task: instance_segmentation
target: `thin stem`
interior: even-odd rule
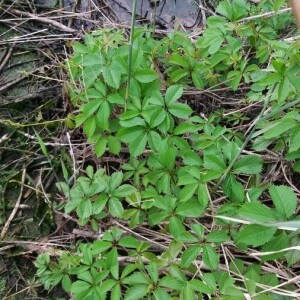
[[[126,91],[125,100],[125,111],[127,110],[128,104],[129,94],[131,77],[132,61],[132,56],[133,42],[135,23],[135,19],[137,3],[137,0],[133,0],[132,14],[131,23],[131,28],[129,44],[128,64],[128,79]]]

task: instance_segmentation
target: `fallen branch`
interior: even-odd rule
[[[56,21],[49,18],[43,17],[38,16],[31,13],[22,11],[15,9],[10,8],[8,11],[13,14],[15,14],[19,16],[24,16],[33,20],[35,20],[43,23],[48,24],[54,27],[63,31],[72,33],[77,32],[77,30],[70,28]],[[3,11],[3,8],[2,9]]]

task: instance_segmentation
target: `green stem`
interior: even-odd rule
[[[127,110],[128,104],[129,94],[131,77],[132,61],[132,56],[133,42],[135,23],[135,19],[137,3],[137,0],[133,0],[132,14],[131,23],[131,28],[129,44],[128,64],[128,79],[126,91],[125,100],[125,111]]]

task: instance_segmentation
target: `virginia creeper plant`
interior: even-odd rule
[[[96,156],[100,158],[106,155],[118,157],[123,160],[118,169],[88,166],[83,174],[71,185],[61,181],[57,186],[65,198],[64,212],[77,216],[79,225],[101,233],[96,241],[81,241],[73,251],[65,251],[57,259],[45,254],[39,255],[35,263],[39,279],[47,290],[59,285],[76,299],[126,299],[252,299],[263,300],[294,298],[297,287],[292,283],[276,287],[284,282],[278,274],[270,272],[265,263],[277,262],[291,267],[300,261],[300,220],[297,214],[297,196],[294,187],[262,179],[272,168],[272,161],[268,161],[268,151],[279,155],[296,172],[300,172],[300,116],[298,111],[300,44],[281,41],[281,35],[290,23],[290,15],[273,16],[268,18],[246,19],[252,15],[280,8],[284,1],[261,1],[257,5],[241,0],[225,1],[219,3],[216,15],[207,19],[207,27],[197,39],[190,38],[188,34],[176,31],[156,40],[148,28],[136,28],[131,45],[130,72],[128,72],[128,44],[121,29],[102,29],[86,35],[83,42],[74,42],[72,55],[67,61],[71,99],[78,112],[67,120],[82,129]],[[247,135],[235,126],[251,119],[243,110],[229,115],[220,110],[206,116],[195,112],[186,95],[189,90],[207,91],[215,89],[225,89],[231,96],[246,88],[244,103],[248,105],[257,104],[261,110],[265,103],[266,112],[255,123],[255,131],[244,145]],[[158,242],[144,237],[138,233],[143,226],[156,233]],[[103,224],[112,224],[103,231]],[[126,91],[129,78],[130,90]]]

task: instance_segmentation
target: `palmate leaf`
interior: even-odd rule
[[[227,0],[221,1],[217,8],[216,11],[221,14],[228,18],[231,21],[235,21],[243,17],[247,17],[247,4],[245,0],[235,0],[231,1]]]

